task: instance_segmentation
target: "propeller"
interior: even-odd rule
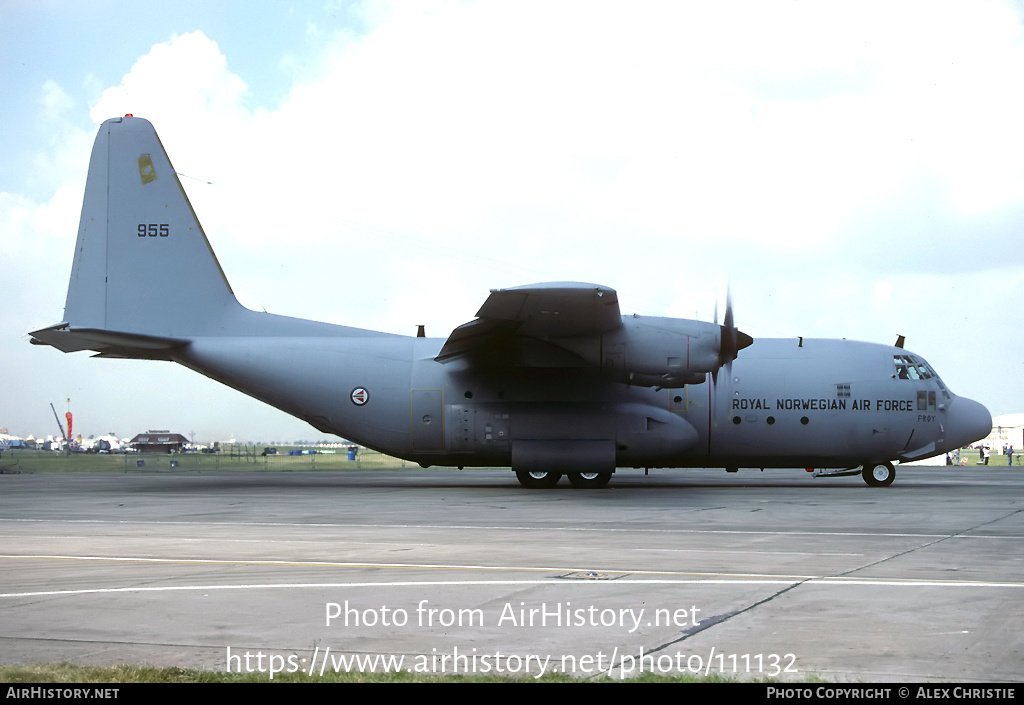
[[[752,337],[738,330],[735,325],[731,297],[731,291],[727,289],[727,297],[725,317],[721,329],[721,338],[718,361],[718,367],[712,371],[713,382],[717,385],[717,372],[722,366],[726,367],[727,374],[731,374],[731,362],[736,359],[739,351],[749,346],[754,342]],[[717,301],[716,300],[715,313],[715,323],[718,323]]]

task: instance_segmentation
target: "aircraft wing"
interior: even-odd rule
[[[555,345],[546,345],[546,340],[608,333],[623,326],[616,292],[608,287],[574,282],[556,282],[530,285],[492,291],[477,314],[478,318],[455,329],[449,337],[435,359],[442,362],[464,355],[502,356],[509,364],[563,366],[571,363],[571,354]]]

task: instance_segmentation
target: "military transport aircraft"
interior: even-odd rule
[[[104,122],[94,143],[63,322],[32,333],[32,342],[68,351],[93,350],[100,356],[173,361],[301,418],[319,430],[427,466],[510,466],[524,487],[550,487],[566,474],[575,487],[605,486],[616,468],[691,467],[815,468],[837,474],[861,473],[869,486],[888,486],[895,477],[892,460],[922,460],[987,436],[992,417],[980,403],[953,395],[924,359],[898,346],[820,339],[753,339],[735,328],[730,305],[723,324],[621,314],[615,290],[590,283],[547,283],[492,291],[474,320],[455,329],[446,340],[388,334],[247,310],[237,301],[150,122],[129,116]]]

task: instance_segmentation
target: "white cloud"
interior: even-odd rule
[[[73,107],[74,103],[70,97],[55,81],[47,80],[43,85],[41,101],[45,117],[50,120],[55,120],[62,117]]]
[[[135,64],[119,86],[107,88],[91,111],[93,121],[98,124],[107,118],[128,113],[151,115],[172,124],[200,120],[239,118],[244,115],[243,102],[248,88],[243,80],[227,69],[227,61],[216,44],[199,31],[174,37],[170,42],[158,44]]]

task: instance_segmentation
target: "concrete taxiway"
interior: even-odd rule
[[[334,667],[526,674],[570,671],[578,675],[695,671],[799,681],[815,676],[838,681],[1024,681],[1024,469],[903,467],[889,489],[868,488],[859,477],[815,479],[800,471],[668,471],[619,473],[605,490],[522,490],[508,470],[427,470],[282,473],[0,476],[0,664],[67,662],[82,664],[146,663],[211,669],[301,671],[316,675]]]

